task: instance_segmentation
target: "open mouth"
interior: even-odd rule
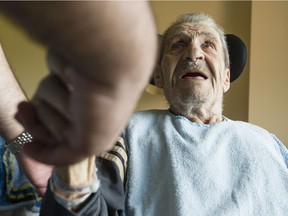
[[[207,75],[203,74],[205,73],[199,72],[188,72],[181,76],[181,79],[188,80],[192,79],[195,80],[195,79],[200,80],[198,79],[204,80],[208,79]]]

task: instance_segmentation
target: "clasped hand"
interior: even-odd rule
[[[94,84],[88,79],[84,78],[77,73],[70,67],[66,66],[56,57],[49,53],[48,56],[48,67],[51,72],[40,84],[31,102],[23,102],[18,106],[19,111],[16,115],[16,119],[34,136],[34,142],[25,146],[24,151],[33,158],[44,163],[58,166],[76,163],[95,153],[87,151],[88,144],[84,145],[91,139],[89,136],[85,139],[83,131],[90,126],[85,124],[88,120],[82,120],[81,117],[85,118],[85,109],[85,100],[89,101],[85,96],[81,98],[78,90],[75,95],[73,82],[77,82],[78,88],[82,87],[80,95],[85,95],[85,91],[90,91]],[[86,94],[89,98],[89,93]],[[77,117],[75,119],[75,113]],[[86,134],[90,131],[88,130]]]

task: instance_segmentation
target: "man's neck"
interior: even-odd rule
[[[177,108],[171,106],[170,109],[171,113],[175,114],[176,115],[181,115],[193,122],[204,124],[212,124],[214,123],[223,121],[222,110],[222,105],[220,109],[219,105],[218,107],[208,108],[204,106],[198,107],[197,108],[193,107],[182,107],[177,109]]]

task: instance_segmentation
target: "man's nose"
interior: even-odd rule
[[[193,62],[195,62],[197,60],[204,60],[204,53],[200,46],[194,45],[193,44],[188,47],[187,48],[184,53],[183,56],[183,60],[189,60]]]

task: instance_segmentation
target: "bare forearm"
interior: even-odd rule
[[[21,134],[24,130],[23,126],[19,122],[15,120],[15,114],[17,110],[18,103],[26,100],[26,97],[23,92],[13,73],[10,68],[0,44],[0,96],[1,100],[0,111],[0,132],[7,142],[11,141]],[[16,155],[17,159],[21,166],[24,170],[27,176],[31,182],[39,191],[43,195],[46,190],[47,185],[47,181],[50,175],[52,168],[43,164],[36,162],[29,157],[23,152],[21,152]]]
[[[71,188],[84,188],[88,186],[92,185],[92,182],[100,182],[99,181],[95,172],[96,171],[95,166],[95,158],[93,155],[92,157],[85,159],[79,163],[68,166],[55,167],[54,173],[52,177],[53,184],[52,185],[53,191],[61,197],[65,199],[73,200],[81,198],[84,196],[89,196],[93,192],[89,190],[83,190],[83,192],[75,192],[71,191]],[[71,210],[77,210],[81,207],[83,202],[87,199],[85,197],[84,200],[75,205],[71,206]],[[59,187],[59,182],[61,182],[65,185],[69,187],[70,189],[64,188]],[[97,184],[99,188],[99,183]]]
[[[10,141],[19,135],[24,130],[22,126],[16,121],[14,117],[17,110],[17,106],[19,102],[26,100],[26,98],[22,90],[10,68],[5,57],[5,56],[0,43],[0,78],[1,76],[0,83],[0,96],[1,100],[0,113],[0,131],[2,136],[8,141]]]

